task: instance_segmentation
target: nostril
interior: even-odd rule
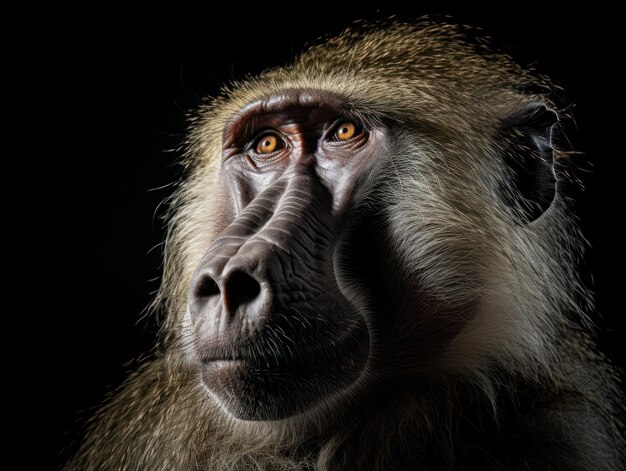
[[[208,298],[215,295],[219,295],[220,291],[219,287],[213,278],[207,275],[203,276],[197,285],[194,293],[197,298]]]
[[[231,274],[225,286],[224,293],[225,298],[230,310],[233,311],[239,307],[248,303],[255,299],[259,295],[261,287],[259,283],[251,276],[241,271],[236,271]]]

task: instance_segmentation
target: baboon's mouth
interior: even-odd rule
[[[202,358],[202,379],[208,389],[217,397],[224,408],[232,415],[243,420],[278,420],[303,413],[320,402],[347,388],[358,379],[365,367],[369,353],[369,336],[364,321],[361,326],[356,326],[342,336],[335,335],[334,341],[310,339],[296,343],[289,342],[275,343],[258,342],[237,350],[214,352]]]

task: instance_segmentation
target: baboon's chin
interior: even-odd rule
[[[348,390],[359,378],[366,366],[369,349],[369,340],[365,333],[356,337],[352,336],[336,352],[327,352],[320,357],[309,353],[312,349],[307,349],[286,361],[268,352],[268,357],[252,360],[244,359],[205,361],[202,366],[202,379],[208,389],[226,411],[237,419],[249,421],[273,421],[285,419],[302,414],[325,402],[334,400]]]

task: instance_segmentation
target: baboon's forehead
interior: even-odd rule
[[[236,84],[225,92],[231,101],[228,107],[231,112],[236,112],[254,101],[267,98],[284,89],[315,89],[328,91],[341,96],[356,108],[366,109],[371,113],[390,114],[404,114],[407,120],[421,110],[432,115],[438,112],[453,114],[455,110],[476,114],[483,110],[513,105],[522,100],[525,91],[547,89],[548,85],[517,65],[507,56],[492,53],[485,47],[470,40],[472,33],[457,26],[445,25],[416,25],[394,24],[383,27],[366,27],[350,30],[310,48],[291,64],[271,69],[248,82]]]
[[[288,90],[318,90],[334,94],[346,104],[345,108],[375,118],[385,118],[416,128],[424,126],[480,139],[489,135],[489,129],[495,129],[500,119],[524,107],[538,96],[528,94],[529,89],[544,95],[550,85],[513,63],[509,57],[491,53],[484,46],[466,40],[472,34],[454,25],[416,25],[394,24],[383,27],[367,27],[350,30],[310,48],[291,64],[274,68],[244,82],[234,83],[224,89],[222,96],[203,109],[191,139],[210,140],[216,144],[228,122],[256,102],[269,101]]]

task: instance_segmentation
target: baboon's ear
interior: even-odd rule
[[[510,170],[511,180],[510,190],[506,199],[508,204],[516,209],[522,223],[529,223],[540,217],[550,206],[556,194],[557,188],[557,182],[554,167],[554,142],[559,120],[558,114],[543,103],[536,103],[508,118],[505,127],[508,140],[511,144],[505,153],[505,161]]]

